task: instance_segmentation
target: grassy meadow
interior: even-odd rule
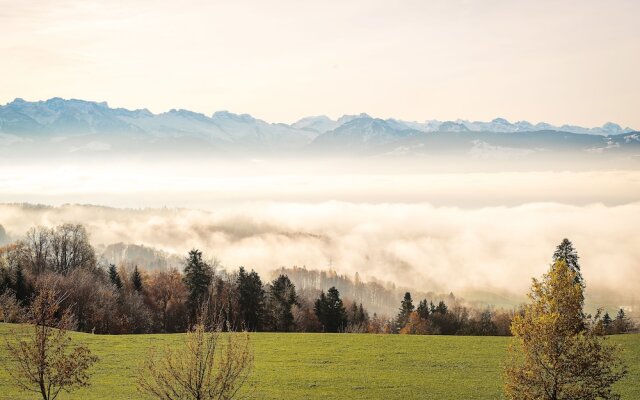
[[[430,336],[347,334],[304,334],[258,333],[251,335],[256,359],[252,382],[254,386],[250,398],[262,399],[364,398],[405,399],[495,399],[501,397],[501,364],[505,357],[508,338],[494,337]],[[135,378],[139,362],[148,356],[150,348],[164,345],[179,346],[182,342],[182,334],[166,334],[109,336],[73,333],[74,340],[86,343],[101,360],[93,369],[92,386],[69,394],[63,393],[58,399],[124,399],[145,398],[136,391]],[[611,341],[622,345],[625,349],[624,356],[630,368],[629,375],[617,386],[624,399],[640,399],[640,334],[611,337]],[[20,391],[12,383],[5,369],[0,367],[0,399],[35,399],[34,394]],[[18,325],[0,324],[0,338],[11,338],[13,331],[26,328]],[[2,366],[8,365],[6,348],[3,342],[0,351],[0,362]]]

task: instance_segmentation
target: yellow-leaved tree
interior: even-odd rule
[[[522,400],[545,399],[549,400],[572,399],[616,399],[620,396],[613,392],[612,385],[626,375],[626,368],[619,356],[619,347],[606,343],[599,314],[592,318],[583,313],[584,294],[584,282],[576,277],[578,272],[570,267],[563,259],[558,259],[540,281],[534,279],[529,297],[530,301],[514,318],[511,327],[514,338],[509,348],[509,358],[504,370],[505,384],[504,389],[506,398]]]

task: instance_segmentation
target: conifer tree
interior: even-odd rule
[[[358,309],[358,313],[357,320],[358,318],[358,323],[363,324],[367,323],[369,319],[369,317],[366,311],[365,311],[362,303],[360,303]]]
[[[606,334],[612,333],[611,332],[612,324],[612,320],[608,312],[605,312],[605,313],[602,320],[603,327]]]
[[[612,325],[613,329],[613,333],[619,334],[626,333],[630,331],[632,326],[631,322],[622,308],[620,308]]]
[[[414,310],[415,309],[410,292],[406,292],[401,303],[400,309],[398,314],[396,318],[396,331],[399,331],[407,322],[409,317]]]
[[[137,266],[137,264],[134,268],[131,278],[131,280],[134,290],[139,293],[142,292],[143,283],[142,282],[142,278]]]
[[[348,319],[350,324],[357,324],[358,322],[358,306],[356,302],[354,301],[351,305],[348,312]]]
[[[238,305],[241,318],[245,329],[251,331],[256,331],[262,329],[262,325],[264,317],[265,307],[265,294],[260,277],[253,269],[251,273],[247,273],[244,267],[240,267],[236,282],[238,289]]]
[[[316,300],[314,307],[314,311],[319,320],[322,325],[325,332],[338,332],[345,328],[347,324],[347,314],[343,302],[340,298],[339,292],[335,287],[331,287],[326,294],[322,292],[319,299]]]
[[[576,282],[582,283],[583,279],[581,274],[579,262],[579,257],[576,250],[575,250],[571,241],[566,238],[557,246],[553,256],[553,263],[560,261],[564,261],[571,270],[575,272],[576,276]]]
[[[443,301],[439,301],[438,305],[435,307],[434,312],[442,315],[447,314],[448,310],[448,308],[445,302]]]
[[[429,307],[425,298],[424,300],[420,301],[418,306],[416,309],[418,316],[422,319],[427,319],[429,315]]]
[[[189,293],[188,304],[191,318],[195,320],[196,315],[206,298],[212,278],[212,271],[210,266],[202,260],[202,252],[196,249],[193,249],[189,252],[184,270],[184,281]]]
[[[296,293],[295,286],[286,275],[280,275],[269,285],[268,298],[268,305],[270,317],[271,330],[282,332],[287,332],[294,329],[294,319],[292,310],[294,305],[299,305],[298,301],[298,297]]]
[[[119,290],[122,288],[122,281],[114,264],[110,264],[108,270],[108,275],[111,283]]]
[[[29,296],[29,288],[21,266],[22,265],[18,264],[15,270],[15,276],[13,286],[13,290],[15,291],[16,297],[19,301],[24,301],[28,300]]]

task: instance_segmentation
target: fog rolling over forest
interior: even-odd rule
[[[517,303],[530,283],[530,277],[539,275],[548,268],[554,248],[565,236],[571,238],[580,254],[583,274],[588,283],[587,302],[615,306],[631,306],[639,289],[640,233],[637,229],[640,203],[617,205],[594,204],[527,203],[514,206],[495,206],[468,208],[437,206],[426,203],[358,203],[331,201],[308,203],[246,202],[215,207],[209,210],[153,208],[143,209],[127,209],[81,205],[43,206],[7,204],[0,206],[0,220],[11,238],[17,238],[35,225],[53,226],[65,222],[81,223],[86,226],[95,245],[104,246],[120,242],[144,245],[182,257],[191,248],[201,248],[208,256],[218,258],[225,267],[232,268],[242,265],[266,274],[282,266],[305,266],[316,269],[327,269],[330,263],[337,272],[351,275],[357,272],[364,278],[378,278],[421,291],[453,292],[470,300],[493,302],[501,296],[501,303]]]

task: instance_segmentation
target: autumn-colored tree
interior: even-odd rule
[[[6,289],[0,296],[0,321],[10,323],[20,322],[22,317],[23,312],[21,307],[14,293],[11,289]]]
[[[599,318],[587,319],[582,315],[584,282],[576,279],[576,272],[563,260],[557,260],[541,281],[534,279],[529,297],[530,301],[514,318],[511,327],[515,339],[509,349],[510,356],[504,371],[505,377],[505,396],[509,399],[527,400],[540,399],[552,400],[569,399],[615,399],[620,397],[613,392],[612,385],[625,375],[626,369],[617,353],[617,347],[606,343]]]
[[[148,286],[149,290],[149,296],[157,313],[156,318],[160,319],[159,323],[162,332],[171,332],[175,331],[185,323],[181,321],[180,314],[185,314],[184,310],[187,299],[187,291],[180,272],[175,268],[171,268],[165,271],[160,271],[151,275],[151,280]]]
[[[315,313],[313,308],[313,304],[311,300],[303,297],[300,297],[297,305],[293,307],[292,312],[294,319],[294,326],[298,332],[322,332],[322,326]]]
[[[253,355],[248,334],[244,332],[236,332],[222,333],[219,326],[212,330],[207,330],[201,319],[185,337],[185,344],[179,348],[168,347],[159,356],[151,355],[140,367],[138,378],[138,388],[141,392],[163,400],[208,400],[213,399],[228,400],[236,398],[241,390],[248,382],[253,366]]]
[[[408,316],[406,324],[400,329],[399,334],[420,334],[424,335],[429,333],[429,329],[427,320],[422,318],[417,311],[413,311]]]
[[[75,389],[88,386],[90,376],[87,370],[99,359],[84,345],[72,346],[72,341],[67,331],[73,318],[69,312],[59,309],[65,296],[60,296],[56,290],[48,288],[41,290],[31,303],[28,312],[28,321],[33,324],[32,332],[25,337],[17,333],[18,339],[14,341],[7,339],[7,347],[10,359],[14,363],[8,363],[6,367],[9,374],[17,385],[22,389],[40,394],[44,400],[52,400],[57,398],[61,391],[70,392]],[[56,317],[58,313],[62,313],[60,319]]]

